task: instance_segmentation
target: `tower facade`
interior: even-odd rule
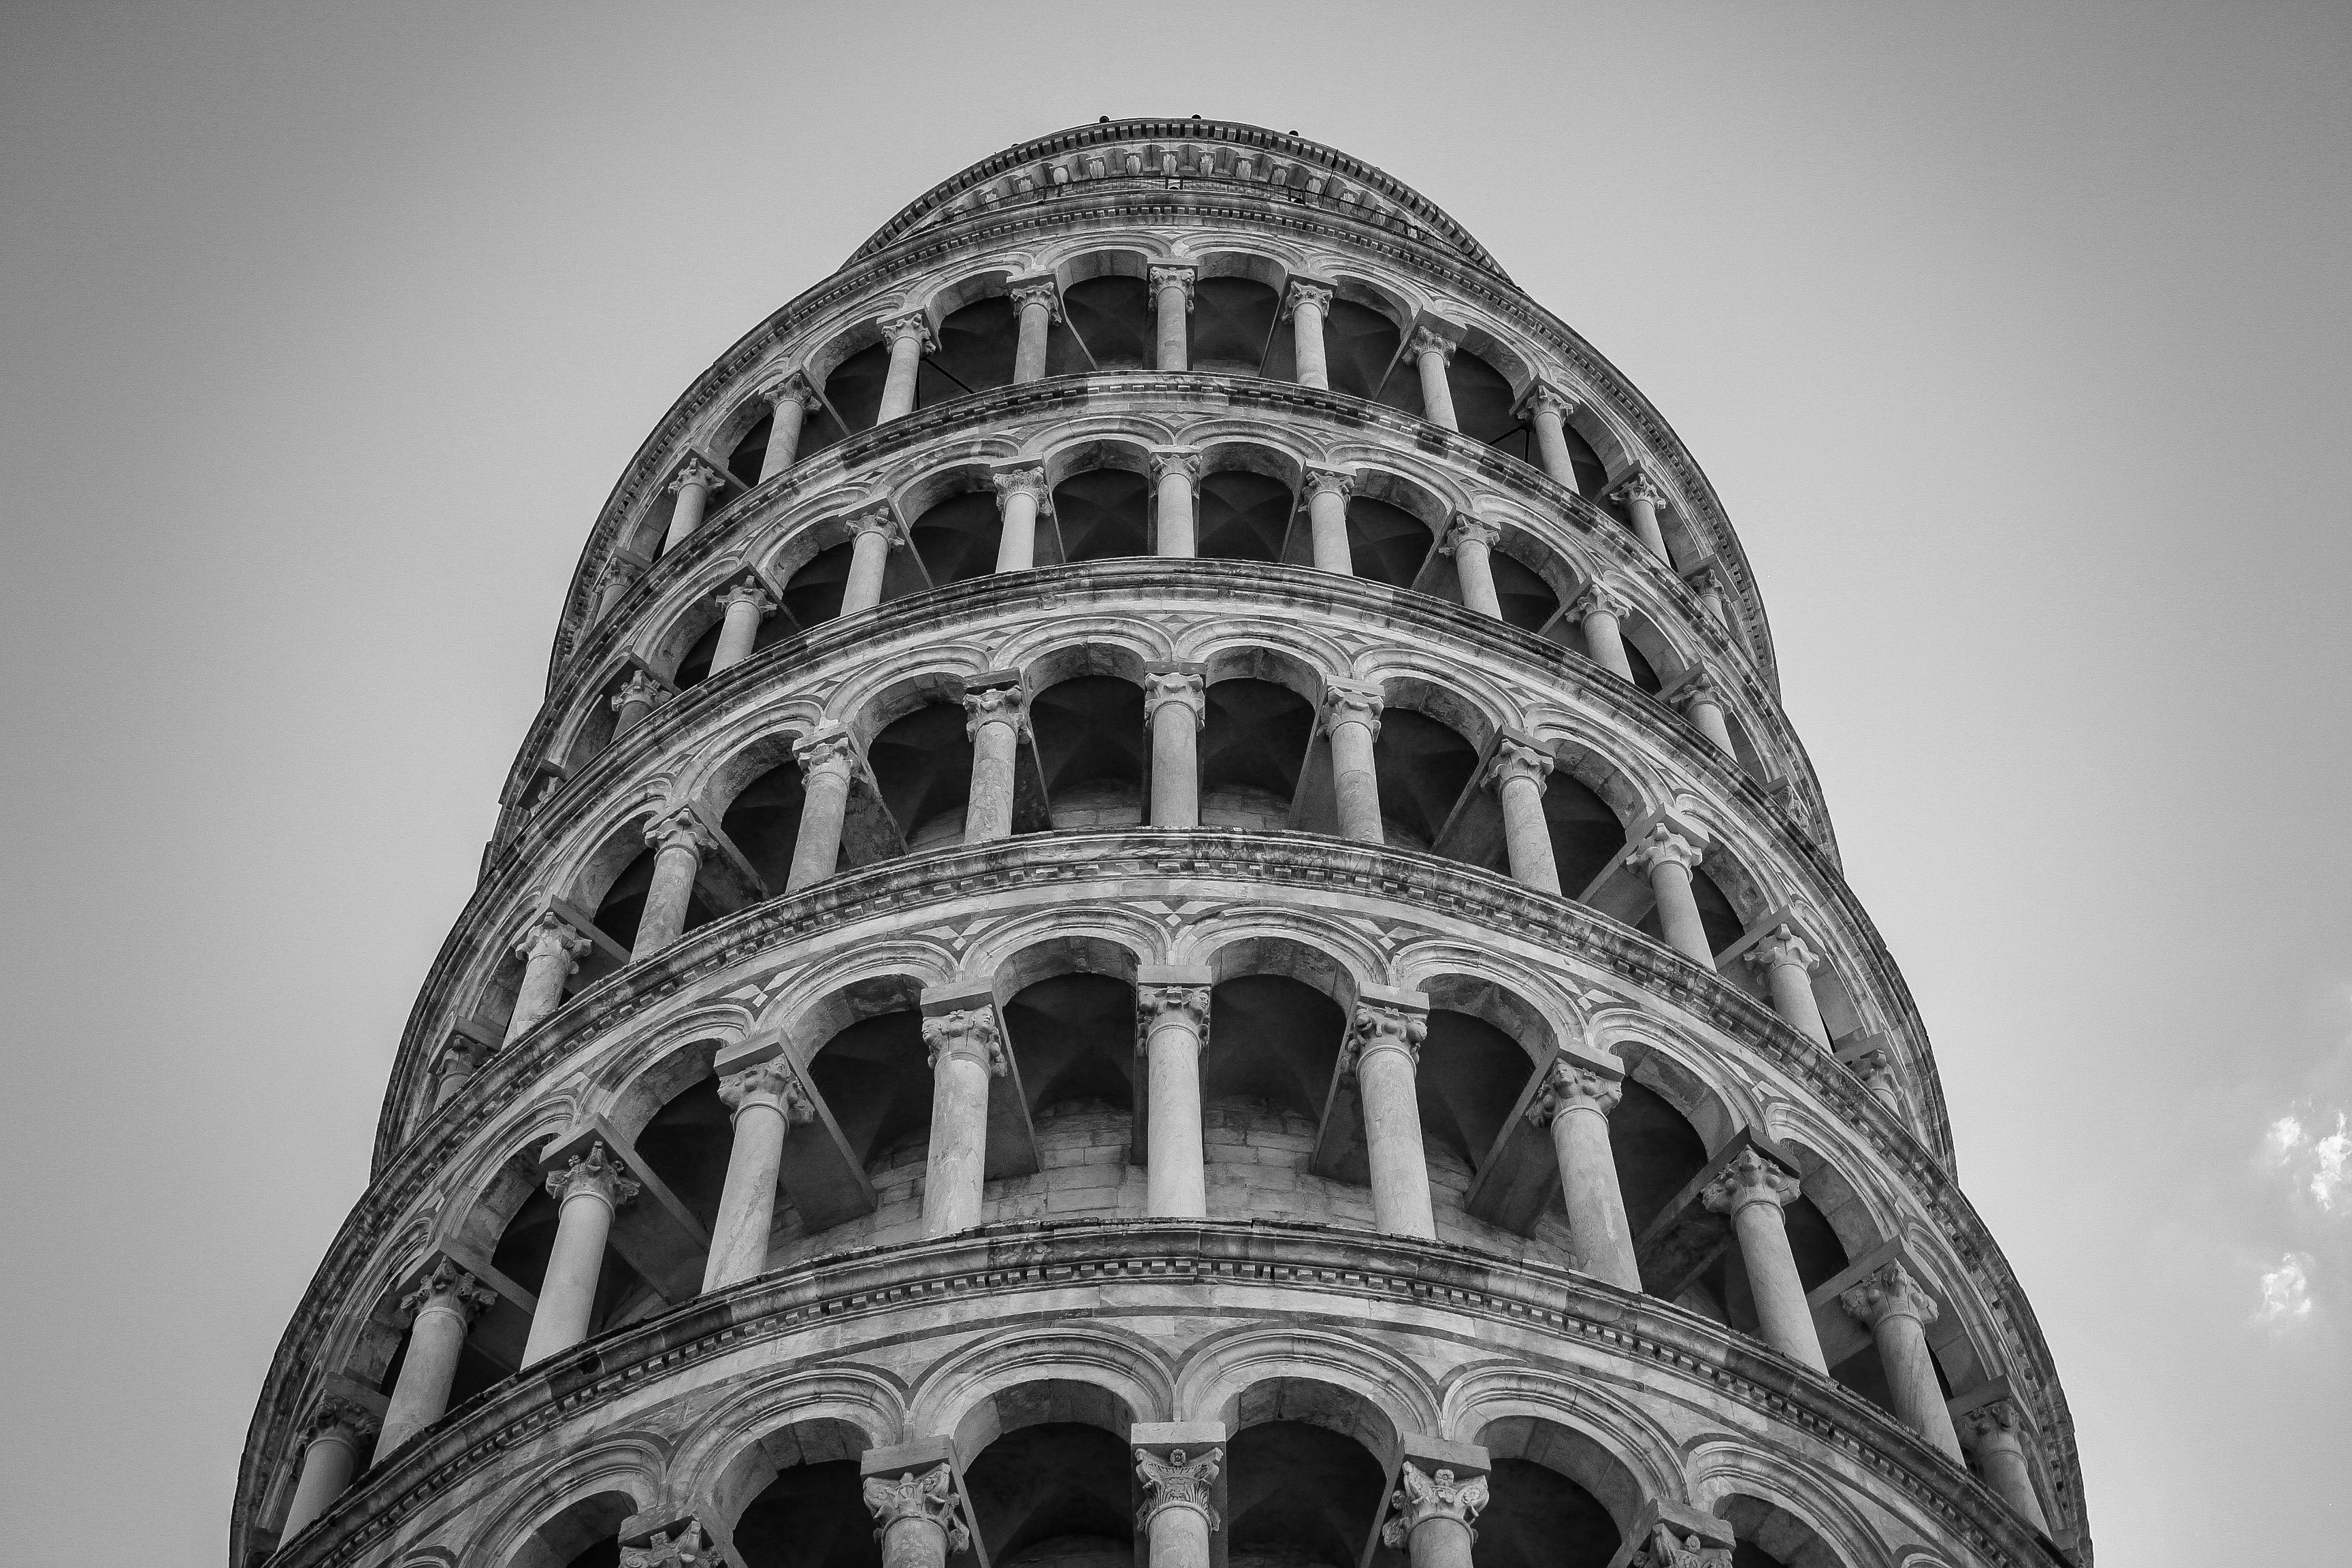
[[[1928,1042],[1898,971],[1844,882],[1817,781],[1784,716],[1759,594],[1712,489],[1654,409],[1438,207],[1374,167],[1296,136],[1198,120],[1103,122],[1011,148],[933,189],[698,377],[642,447],[596,521],[563,610],[547,686],[471,898],[425,983],[384,1103],[372,1179],[289,1326],[250,1431],[233,1518],[231,1563],[549,1568],[727,1563],[745,1568],[1579,1568],[2037,1563],[2090,1553],[2066,1405],[2020,1285],[1961,1194]]]

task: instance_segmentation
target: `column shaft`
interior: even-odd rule
[[[1694,698],[1689,703],[1687,710],[1694,724],[1719,750],[1727,756],[1735,756],[1736,752],[1724,714],[1719,703],[1711,698]]]
[[[1151,765],[1150,824],[1156,826],[1195,827],[1200,824],[1200,790],[1198,756],[1199,709],[1182,700],[1168,700],[1150,709]]]
[[[1347,506],[1352,485],[1343,479],[1310,478],[1308,509],[1313,566],[1318,570],[1352,575],[1352,554],[1347,522]]]
[[[973,758],[963,841],[967,846],[1001,839],[1012,836],[1020,730],[1014,718],[992,716],[974,721],[972,729]]]
[[[1965,1464],[1959,1440],[1946,1401],[1920,1319],[1907,1313],[1891,1311],[1879,1314],[1872,1329],[1898,1418],[1958,1464]]]
[[[1163,558],[1193,558],[1198,554],[1192,464],[1183,459],[1158,459],[1156,552]]]
[[[434,1297],[415,1310],[407,1346],[376,1447],[377,1464],[446,1413],[469,1323],[467,1303],[450,1293]]]
[[[1506,773],[1498,784],[1505,826],[1508,864],[1514,879],[1538,890],[1557,895],[1562,892],[1555,855],[1542,804],[1543,787],[1541,777],[1530,771]]]
[[[1607,1112],[1590,1101],[1563,1108],[1553,1119],[1550,1130],[1571,1232],[1584,1271],[1633,1292],[1643,1289],[1611,1143]]]
[[[1055,315],[1051,297],[1034,295],[1019,299],[1018,337],[1013,381],[1018,384],[1043,379],[1046,372],[1049,331]]]
[[[1196,1000],[1154,1000],[1148,992],[1143,1002],[1148,1013],[1146,1046],[1149,1112],[1147,1132],[1147,1214],[1153,1217],[1199,1218],[1206,1216],[1205,1170],[1199,1071],[1201,1011],[1208,1005],[1204,990]]]
[[[966,1229],[979,1224],[984,1183],[990,1079],[1003,1068],[1002,1047],[992,1015],[971,1009],[926,1020],[923,1033],[930,1047],[934,1093],[923,1203],[924,1235],[936,1237]]]
[[[667,555],[700,527],[709,489],[717,480],[717,476],[697,465],[675,481],[676,500],[660,553]]]
[[[1536,435],[1539,464],[1548,477],[1574,493],[1579,488],[1564,431],[1564,410],[1556,399],[1538,396],[1528,408],[1528,418]]]
[[[1181,372],[1189,369],[1188,318],[1192,300],[1191,270],[1153,268],[1151,273],[1156,318],[1156,368],[1162,372]]]
[[[602,1264],[614,1211],[613,1200],[593,1182],[576,1182],[562,1201],[556,1234],[521,1358],[526,1367],[564,1351],[587,1337],[593,1312]]]
[[[1754,946],[1748,956],[1764,969],[1773,1008],[1782,1020],[1823,1047],[1830,1045],[1829,1034],[1810,981],[1810,973],[1822,960],[1801,934],[1784,923]]]
[[[1651,862],[1648,874],[1660,915],[1662,933],[1669,946],[1711,969],[1715,967],[1710,942],[1694,896],[1691,869],[1680,861],[1661,858]]]
[[[1292,318],[1296,374],[1297,384],[1320,390],[1330,388],[1325,337],[1326,312],[1330,296],[1328,290],[1316,286],[1293,283],[1289,291],[1289,310]]]
[[[1383,1234],[1433,1239],[1436,1235],[1417,1096],[1414,1053],[1400,1045],[1373,1043],[1360,1050],[1355,1066],[1367,1142],[1375,1226]]]
[[[2049,1534],[2049,1525],[2032,1479],[2031,1468],[2016,1430],[2008,1428],[1987,1429],[1989,1424],[1981,1421],[1977,1425],[1976,1456],[1988,1485],[2039,1532]]]
[[[888,524],[870,521],[856,528],[849,573],[845,584],[840,614],[846,616],[876,607],[882,600],[885,574],[894,538]]]
[[[1385,842],[1377,777],[1373,726],[1369,721],[1349,719],[1332,724],[1329,736],[1340,837],[1378,845]]]
[[[1192,1506],[1168,1505],[1151,1511],[1147,1527],[1149,1568],[1208,1568],[1211,1562],[1210,1523],[1205,1514]]]
[[[791,892],[832,877],[838,867],[855,767],[847,736],[837,732],[803,742],[795,751],[803,769],[804,794],[803,809],[784,891]]]
[[[1002,521],[999,549],[994,568],[999,574],[1034,569],[1035,554],[1035,538],[1040,498],[1034,488],[1024,487],[1004,489],[1001,494]]]
[[[929,335],[928,329],[914,321],[906,321],[886,329],[889,338],[889,362],[876,423],[880,425],[903,417],[915,410],[920,362]]]
[[[942,1526],[931,1520],[918,1518],[903,1518],[887,1524],[882,1531],[881,1551],[883,1568],[943,1568],[947,1559],[947,1535]]]
[[[731,591],[723,598],[724,609],[720,632],[709,666],[709,673],[714,676],[746,660],[754,650],[761,620],[772,605],[763,591],[755,588]]]
[[[785,1108],[770,1094],[748,1097],[735,1109],[730,1156],[702,1289],[707,1293],[756,1276],[764,1270],[782,1152],[789,1123]]]
[[[785,471],[795,463],[809,411],[804,393],[787,391],[780,394],[773,405],[771,433],[762,456],[760,476],[762,482]]]
[[[1740,1203],[1733,1215],[1735,1231],[1756,1307],[1762,1338],[1775,1348],[1822,1373],[1827,1370],[1810,1308],[1787,1236],[1784,1213],[1779,1201],[1761,1199]]]
[[[1448,382],[1447,363],[1451,351],[1449,345],[1423,342],[1416,344],[1415,353],[1426,418],[1450,430],[1459,430],[1459,426]]]
[[[631,956],[633,962],[640,962],[667,948],[683,933],[704,848],[697,831],[686,830],[669,833],[661,839]]]
[[[1457,539],[1455,552],[1458,575],[1465,605],[1475,613],[1499,619],[1503,616],[1498,595],[1493,580],[1488,543],[1480,538],[1465,535]]]
[[[1635,493],[1627,495],[1627,505],[1633,529],[1646,548],[1662,563],[1671,567],[1672,562],[1657,515],[1655,502],[1647,494]]]
[[[293,1497],[281,1529],[280,1541],[290,1541],[323,1513],[347,1488],[357,1468],[358,1436],[340,1425],[320,1431],[308,1445]]]
[[[1612,610],[1595,607],[1587,609],[1580,619],[1588,657],[1627,681],[1633,679],[1631,664],[1623,645],[1618,615]]]

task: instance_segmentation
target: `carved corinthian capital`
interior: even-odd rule
[[[796,1072],[779,1057],[719,1079],[718,1095],[731,1113],[739,1114],[746,1106],[763,1105],[777,1110],[788,1123],[803,1123],[814,1121],[814,1106]]]
[[[1179,670],[1152,672],[1147,675],[1144,689],[1144,710],[1147,727],[1153,723],[1160,710],[1172,703],[1190,711],[1196,730],[1205,721],[1205,681],[1200,674]]]
[[[616,711],[633,704],[641,704],[650,707],[659,700],[664,692],[661,684],[640,669],[633,673],[630,679],[610,700],[610,706]]]
[[[882,320],[877,324],[885,339],[895,346],[898,342],[912,338],[921,351],[928,352],[937,347],[937,337],[923,312],[918,310],[896,317]]]
[[[321,1398],[312,1411],[307,1424],[310,1441],[341,1440],[355,1448],[378,1429],[380,1423],[375,1414],[352,1401],[332,1394]]]
[[[1648,1540],[1637,1548],[1628,1562],[1628,1568],[1730,1568],[1733,1550],[1729,1547],[1707,1545],[1696,1534],[1679,1535],[1670,1524],[1661,1521],[1655,1524]]]
[[[831,770],[845,773],[855,767],[855,748],[851,733],[845,728],[835,727],[817,731],[795,742],[793,754],[802,771],[804,780],[812,780]]]
[[[648,847],[657,850],[689,848],[698,855],[711,847],[714,842],[711,834],[689,807],[681,806],[650,819],[644,830],[644,837]]]
[[[1420,1049],[1427,1035],[1427,1021],[1424,1014],[1395,1006],[1370,1003],[1359,1005],[1339,1065],[1342,1076],[1357,1071],[1362,1060],[1372,1052],[1384,1049],[1400,1050],[1417,1068]]]
[[[1208,1037],[1210,1008],[1210,991],[1206,986],[1154,985],[1139,987],[1137,994],[1139,1021],[1147,1037],[1162,1017],[1189,1016],[1201,1043],[1205,1047]]]
[[[559,1205],[578,1194],[600,1197],[614,1208],[621,1207],[639,1194],[643,1187],[601,1142],[592,1143],[585,1153],[571,1157],[562,1169],[547,1173],[547,1190]]]
[[[1706,1187],[1701,1196],[1704,1206],[1710,1212],[1732,1215],[1749,1203],[1767,1202],[1784,1206],[1801,1195],[1800,1181],[1778,1164],[1763,1157],[1753,1148],[1746,1149]]]
[[[1190,266],[1154,266],[1149,268],[1150,298],[1150,309],[1157,312],[1163,291],[1171,288],[1181,287],[1185,310],[1189,312],[1193,308],[1195,268]]]
[[[943,1058],[960,1057],[980,1063],[992,1075],[1005,1075],[1007,1064],[996,1019],[992,1009],[978,1008],[950,1012],[942,1016],[925,1019],[921,1027],[930,1067],[936,1071]]]
[[[755,576],[747,575],[744,579],[731,585],[716,596],[715,601],[724,613],[740,605],[749,606],[757,617],[763,618],[776,607],[776,601]]]
[[[527,963],[561,959],[566,963],[565,974],[577,971],[578,960],[593,949],[593,942],[551,910],[539,915],[517,941],[514,952]]]
[[[1486,1478],[1477,1476],[1458,1482],[1452,1469],[1441,1468],[1432,1477],[1408,1459],[1402,1464],[1397,1489],[1391,1498],[1391,1512],[1381,1531],[1383,1543],[1393,1550],[1404,1549],[1415,1529],[1433,1520],[1449,1519],[1469,1527],[1487,1503],[1490,1496]],[[1470,1535],[1475,1542],[1477,1532],[1471,1529]]]
[[[1051,279],[1041,279],[1035,280],[1013,284],[1006,291],[1017,312],[1035,305],[1046,310],[1049,322],[1063,320],[1063,310],[1056,283]]]
[[[970,1547],[970,1535],[962,1521],[953,1471],[943,1462],[919,1476],[909,1470],[897,1478],[868,1477],[862,1486],[864,1502],[877,1521],[877,1539],[882,1539],[897,1524],[919,1521],[935,1525],[944,1532],[950,1553],[961,1553]]]
[[[1456,512],[1439,547],[1442,554],[1454,555],[1465,544],[1490,549],[1500,540],[1500,525],[1468,512]]]
[[[1671,862],[1691,869],[1699,865],[1703,858],[1703,848],[1662,824],[1657,824],[1626,854],[1623,863],[1629,868],[1649,875],[1661,862]]]
[[[1283,319],[1289,319],[1303,307],[1327,315],[1333,292],[1329,287],[1301,280],[1293,280],[1288,287],[1282,310]]]
[[[1543,1087],[1527,1112],[1529,1121],[1538,1127],[1547,1126],[1559,1115],[1569,1110],[1589,1109],[1607,1117],[1622,1101],[1622,1083],[1603,1074],[1563,1060],[1554,1061]]]
[[[712,468],[698,459],[690,459],[670,480],[667,488],[673,491],[681,491],[689,488],[697,488],[707,491],[718,488],[723,481],[724,477]]]
[[[1750,961],[1766,969],[1785,964],[1808,972],[1819,966],[1822,958],[1792,926],[1784,922],[1754,945],[1748,954]]]
[[[1517,779],[1528,779],[1540,787],[1556,764],[1554,757],[1538,747],[1507,737],[1499,742],[1486,772],[1486,783],[1495,789]]]
[[[968,715],[967,737],[976,739],[982,725],[996,723],[1011,725],[1018,735],[1027,728],[1026,693],[1020,687],[1008,685],[989,688],[965,693],[962,700]]]
[[[1372,739],[1377,740],[1381,730],[1381,716],[1385,700],[1378,688],[1346,684],[1334,681],[1328,686],[1323,698],[1321,722],[1324,731],[1328,733],[1345,724],[1359,723],[1367,727]]]
[[[722,1568],[725,1561],[710,1545],[709,1537],[697,1519],[688,1518],[667,1529],[654,1531],[640,1544],[621,1549],[620,1568]]]
[[[1850,1315],[1874,1328],[1884,1319],[1903,1316],[1914,1317],[1923,1325],[1933,1324],[1939,1317],[1939,1306],[1915,1279],[1899,1258],[1874,1271],[1860,1283],[1840,1294],[1840,1303]]]
[[[399,1300],[398,1310],[413,1319],[430,1310],[453,1312],[464,1322],[496,1301],[494,1293],[445,1257],[415,1289]]]
[[[1164,1459],[1141,1447],[1134,1449],[1137,1474],[1148,1496],[1136,1517],[1139,1528],[1147,1528],[1151,1517],[1168,1507],[1184,1507],[1195,1510],[1206,1519],[1210,1531],[1221,1529],[1221,1519],[1211,1502],[1211,1493],[1223,1459],[1223,1447],[1213,1448],[1194,1458],[1183,1448],[1171,1449]]]

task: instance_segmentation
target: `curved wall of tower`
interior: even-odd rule
[[[372,1180],[290,1324],[250,1430],[233,1517],[231,1563],[522,1568],[730,1562],[739,1568],[1613,1568],[1623,1563],[2024,1564],[2090,1555],[2073,1432],[2052,1363],[2017,1281],[1960,1193],[1929,1044],[1897,968],[1846,886],[1814,774],[1782,712],[1761,599],[1715,494],[1655,410],[1439,209],[1379,170],[1298,137],[1199,121],[1102,122],[1008,150],[934,189],[702,374],[644,446],[594,525],[478,888],[425,983],[387,1093]]]

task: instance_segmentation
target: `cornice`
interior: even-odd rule
[[[1694,1312],[1544,1264],[1496,1258],[1465,1247],[1287,1222],[1080,1222],[998,1225],[944,1240],[840,1255],[767,1275],[605,1335],[482,1394],[413,1448],[363,1478],[277,1563],[282,1568],[341,1568],[388,1540],[431,1504],[504,1454],[702,1363],[824,1325],[815,1353],[833,1358],[856,1325],[907,1308],[957,1302],[973,1318],[999,1317],[1023,1293],[1109,1286],[1183,1291],[1211,1285],[1234,1297],[1255,1289],[1317,1291],[1379,1308],[1405,1309],[1549,1333],[1585,1351],[1691,1379],[1708,1394],[1832,1450],[1937,1521],[1986,1563],[2044,1568],[2039,1549],[2020,1521],[1979,1483],[1872,1403]],[[267,1394],[240,1478],[240,1521],[250,1517],[263,1437],[278,1437]],[[2082,1493],[2070,1426],[2052,1425],[2076,1515]],[[1558,1357],[1549,1369],[1570,1376],[1584,1369]]]

